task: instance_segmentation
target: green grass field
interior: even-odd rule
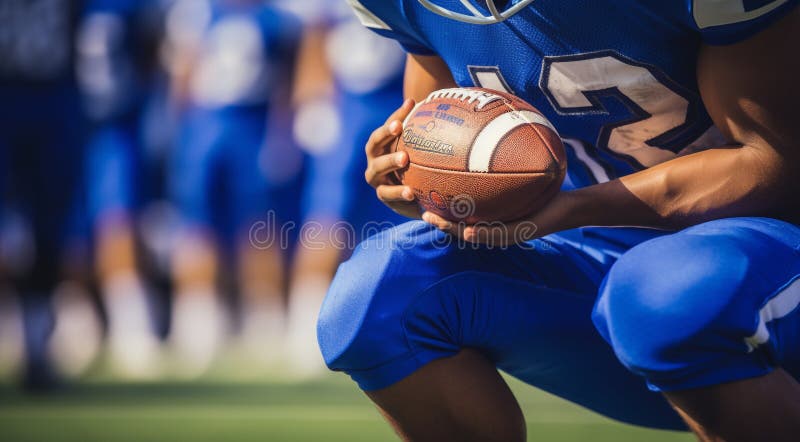
[[[0,387],[0,442],[94,441],[124,441],[147,442],[152,441],[223,442],[246,441],[371,441],[394,440],[393,434],[367,400],[345,377],[340,375],[315,382],[296,384],[281,382],[240,383],[226,382],[127,384],[99,382],[84,382],[49,395],[27,395],[10,386]],[[652,431],[615,423],[551,396],[512,381],[512,386],[522,402],[528,424],[529,441],[651,441],[693,441],[689,434]]]

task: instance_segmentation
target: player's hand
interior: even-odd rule
[[[420,210],[415,199],[413,191],[410,187],[401,185],[394,174],[394,172],[407,166],[409,159],[405,152],[398,152],[390,153],[392,146],[403,131],[403,121],[413,109],[415,104],[413,100],[409,99],[386,120],[385,124],[372,133],[365,147],[368,163],[365,173],[365,180],[375,189],[378,197],[381,201],[397,213],[412,218],[420,218]]]
[[[422,219],[443,231],[459,237],[463,241],[501,247],[519,243],[542,237],[552,233],[576,227],[580,224],[575,217],[571,215],[576,207],[572,192],[560,192],[544,207],[525,219],[509,223],[480,223],[473,225],[451,222],[431,212],[426,212],[422,215]]]

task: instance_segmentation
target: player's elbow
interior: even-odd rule
[[[797,207],[795,198],[800,190],[800,146],[778,146],[764,142],[754,142],[740,149],[740,166],[738,175],[745,173],[752,177],[751,199],[759,202],[758,207],[763,214],[783,218],[800,219],[800,211]]]

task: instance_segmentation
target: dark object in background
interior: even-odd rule
[[[74,85],[73,58],[75,29],[81,2],[68,0],[3,0],[0,4],[0,212],[13,209],[25,219],[33,235],[33,259],[31,265],[10,276],[22,297],[27,362],[25,385],[35,389],[47,388],[56,384],[46,357],[47,340],[53,324],[49,297],[58,279],[70,235],[79,223],[74,218],[79,201],[81,181],[81,117]]]

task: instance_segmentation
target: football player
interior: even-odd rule
[[[93,125],[87,148],[88,211],[94,228],[96,267],[108,320],[108,346],[112,367],[118,375],[129,377],[149,377],[155,374],[158,343],[151,319],[148,295],[137,261],[139,254],[135,229],[135,218],[146,193],[142,131],[142,116],[154,70],[157,33],[154,29],[156,1],[92,0],[87,5],[82,17],[77,47],[77,75],[87,115]]]
[[[271,193],[268,168],[281,169],[281,165],[269,161],[285,146],[264,138],[275,136],[268,131],[268,122],[288,100],[287,89],[275,85],[287,84],[300,28],[295,19],[257,0],[220,0],[208,1],[182,0],[175,3],[167,21],[168,31],[189,62],[184,85],[176,73],[176,95],[185,94],[185,115],[170,173],[170,188],[181,213],[183,233],[177,243],[173,261],[173,274],[176,288],[170,334],[171,343],[184,363],[187,375],[199,374],[211,363],[225,333],[225,315],[219,307],[217,284],[224,262],[234,262],[230,272],[242,295],[242,334],[245,342],[259,362],[268,362],[275,350],[271,344],[281,332],[283,311],[283,256],[277,240],[268,247],[253,247],[249,233],[255,222],[263,221],[272,228],[276,222],[267,219],[269,210],[281,211]]]
[[[72,252],[71,242],[79,235],[77,223],[73,222],[79,207],[82,170],[81,134],[82,122],[72,71],[73,61],[73,46],[81,2],[70,0],[4,1],[0,7],[0,182],[0,210],[11,208],[20,213],[31,239],[26,253],[17,252],[8,263],[9,274],[22,298],[26,354],[25,382],[29,387],[40,388],[53,386],[54,378],[48,353],[48,343],[53,325],[51,296],[68,267],[81,267],[79,255]]]
[[[795,54],[800,34],[800,11],[795,0],[578,1],[536,0],[348,0],[364,25],[399,42],[409,53],[405,80],[407,100],[372,136],[366,147],[369,164],[365,175],[383,201],[408,217],[421,218],[368,239],[339,270],[323,305],[318,326],[320,347],[330,368],[347,372],[379,407],[401,436],[411,440],[525,440],[525,424],[520,409],[497,369],[609,417],[629,423],[663,429],[691,428],[701,440],[790,441],[800,432],[800,233],[797,203],[800,127],[796,123],[800,61]],[[415,101],[424,99],[431,91],[456,85],[485,87],[517,94],[543,111],[567,140],[569,176],[562,192],[524,223],[539,226],[534,234],[512,222],[502,229],[454,225],[431,214],[420,214],[410,189],[396,183],[391,172],[408,164],[405,153],[388,153]],[[457,247],[445,232],[492,246]]]

